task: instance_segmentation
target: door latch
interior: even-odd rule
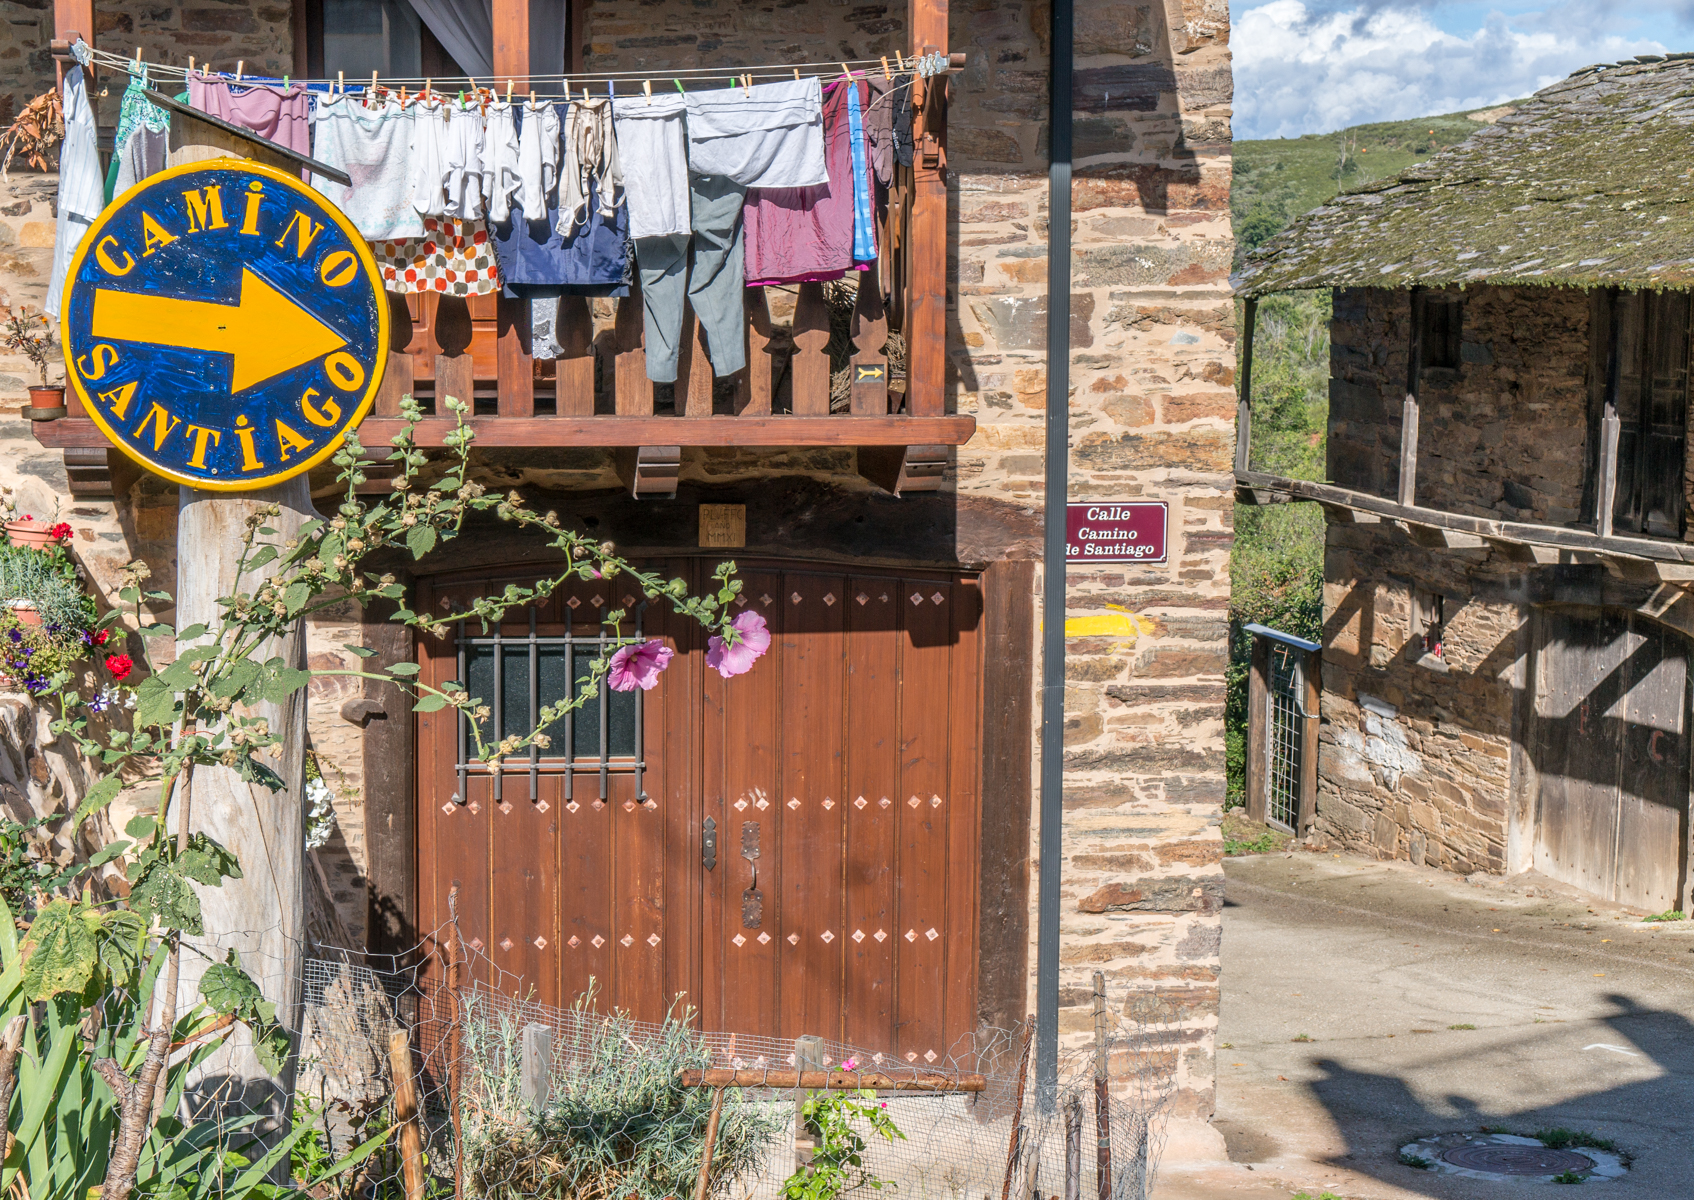
[[[715,818],[707,817],[703,823],[702,844],[702,863],[706,870],[714,870],[717,858],[717,832]]]

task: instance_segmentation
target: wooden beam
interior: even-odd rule
[[[1432,548],[1459,549],[1475,549],[1484,548],[1489,544],[1479,536],[1438,527],[1396,520],[1395,524],[1416,544]]]
[[[865,445],[859,448],[857,459],[859,473],[874,484],[896,495],[940,490],[948,460],[948,447],[944,445],[882,446]]]
[[[409,697],[398,686],[365,680],[363,697],[351,717],[362,722],[363,806],[365,827],[367,908],[366,947],[377,954],[402,954],[415,946],[419,935],[416,929],[415,762],[415,722]],[[372,672],[415,661],[412,628],[391,620],[395,602],[375,600],[361,610],[361,645],[377,653],[365,663]]]
[[[620,477],[635,498],[674,497],[677,490],[680,468],[681,447],[677,445],[660,446],[644,445],[621,448],[614,455],[615,466]]]
[[[620,446],[660,445],[789,447],[796,446],[850,446],[965,445],[976,432],[974,416],[907,417],[797,416],[787,415],[734,417],[614,416],[609,414],[585,417],[543,416],[529,418],[471,417],[465,423],[475,431],[476,444],[483,447]],[[65,418],[58,421],[33,423],[32,431],[41,446],[59,449],[75,446],[104,447],[110,444],[90,419]],[[368,417],[359,427],[359,437],[366,446],[385,445],[405,424],[398,418]],[[457,423],[450,417],[425,417],[414,430],[420,447],[440,447]],[[446,393],[438,381],[438,395]]]
[[[908,297],[904,317],[904,334],[908,350],[907,413],[919,416],[939,416],[945,409],[947,200],[944,157],[947,87],[946,75],[917,81],[913,90],[914,118],[914,162],[909,221],[910,237],[906,244]],[[912,38],[910,52],[914,57],[932,50],[946,52],[948,41],[948,0],[910,0],[908,21]],[[1050,350],[1054,353],[1065,353],[1062,347]]]
[[[1400,504],[1409,507],[1415,505],[1419,430],[1419,394],[1421,375],[1423,317],[1426,305],[1422,287],[1412,287],[1410,295],[1411,334],[1409,348],[1406,393],[1403,401],[1398,495]]]
[[[1244,303],[1244,321],[1242,359],[1239,383],[1236,440],[1234,455],[1234,468],[1238,473],[1250,470],[1251,414],[1251,386],[1254,342],[1258,297],[1248,297]]]
[[[893,1075],[880,1072],[813,1070],[782,1070],[710,1068],[706,1069],[684,1069],[679,1073],[682,1087],[724,1087],[823,1090],[851,1090],[862,1089],[954,1093],[972,1093],[986,1090],[986,1077],[976,1074],[954,1076],[941,1074]]]
[[[507,80],[512,80],[517,91],[525,93],[529,92],[529,0],[492,0],[492,19],[494,40],[492,61],[495,74],[494,86],[498,91]]]
[[[531,325],[530,300],[497,295],[497,410],[501,417],[526,418],[534,416],[534,370],[531,349]]]
[[[1374,514],[1382,518],[1471,533],[1488,541],[1502,541],[1610,556],[1618,556],[1664,562],[1694,562],[1694,545],[1668,540],[1613,536],[1605,537],[1587,530],[1478,517],[1415,506],[1405,506],[1378,496],[1333,485],[1250,472],[1236,475],[1237,485],[1283,491],[1292,498]]]

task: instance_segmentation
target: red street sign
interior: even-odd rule
[[[1123,503],[1098,502],[1067,504],[1067,561],[1076,562],[1130,561],[1156,563],[1167,561],[1168,505],[1164,502]]]

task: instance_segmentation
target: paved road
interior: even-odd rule
[[[1541,1185],[1488,1183],[1435,1175],[1398,1164],[1397,1148],[1417,1136],[1490,1126],[1523,1133],[1559,1126],[1615,1139],[1636,1161],[1625,1181],[1589,1184],[1619,1198],[1694,1197],[1694,924],[1643,926],[1633,915],[1534,879],[1476,884],[1432,870],[1334,856],[1300,853],[1229,860],[1220,1040],[1217,1124],[1229,1143],[1231,1164],[1202,1172],[1167,1171],[1159,1195],[1172,1200],[1329,1190],[1345,1197],[1470,1199],[1546,1191]]]

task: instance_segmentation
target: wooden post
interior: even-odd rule
[[[446,979],[448,998],[451,1009],[449,1026],[447,1080],[451,1122],[453,1126],[455,1178],[454,1192],[456,1199],[464,1196],[463,1165],[463,1130],[461,1096],[462,1091],[460,1053],[462,1024],[464,1017],[464,1008],[460,998],[459,989],[462,981],[463,941],[457,915],[457,897],[459,885],[455,882],[450,888],[448,898],[449,923],[447,944],[448,960]]]
[[[694,1194],[694,1200],[706,1200],[710,1182],[710,1169],[714,1153],[726,1088],[720,1087],[715,1089],[702,1151],[701,1161]]]
[[[903,328],[907,349],[907,415],[940,416],[945,406],[947,203],[944,157],[947,77],[942,75],[916,81],[913,90],[914,120],[914,167],[910,201],[907,284],[908,295]],[[947,52],[949,17],[948,0],[911,0],[908,20],[912,38],[910,52],[914,57],[929,51]],[[1064,353],[1064,347],[1053,347],[1049,353]]]
[[[1108,1069],[1108,1018],[1103,971],[1094,971],[1093,978],[1094,1066],[1095,1110],[1097,1142],[1097,1200],[1111,1200],[1111,1132]]]
[[[1421,372],[1423,315],[1426,306],[1422,287],[1413,287],[1410,294],[1411,328],[1406,392],[1403,404],[1398,499],[1400,505],[1410,507],[1415,505],[1419,426],[1418,400]]]
[[[1258,297],[1247,297],[1244,303],[1243,342],[1238,398],[1236,442],[1234,456],[1234,471],[1238,476],[1250,470],[1251,416],[1251,388],[1254,343]]]
[[[824,1054],[825,1047],[823,1038],[815,1035],[807,1035],[795,1039],[795,1065],[797,1073],[825,1070]],[[815,1153],[816,1145],[803,1113],[804,1095],[797,1095],[795,1103],[795,1167],[797,1171],[810,1164]]]
[[[1622,426],[1618,416],[1618,402],[1621,383],[1622,350],[1619,344],[1621,316],[1618,289],[1607,290],[1609,335],[1603,414],[1600,428],[1599,477],[1596,502],[1596,533],[1602,537],[1612,536],[1616,496],[1619,439]]]
[[[1064,1200],[1081,1200],[1082,1126],[1083,1115],[1080,1097],[1072,1093],[1064,1104],[1065,1155]]]
[[[532,1111],[538,1113],[544,1109],[550,1091],[553,1050],[553,1031],[544,1024],[532,1023],[524,1027],[521,1033],[522,1057],[520,1072],[520,1096]]]
[[[1301,651],[1304,657],[1303,692],[1299,701],[1305,714],[1302,718],[1302,768],[1299,811],[1296,829],[1296,836],[1307,836],[1315,819],[1317,788],[1320,726],[1321,651]]]
[[[419,1123],[419,1101],[416,1080],[412,1066],[409,1034],[403,1030],[394,1030],[389,1037],[389,1058],[394,1087],[394,1119],[399,1128],[399,1144],[401,1152],[405,1200],[424,1200],[425,1184],[422,1135]]]
[[[1024,1131],[1022,1124],[1022,1114],[1028,1069],[1029,1056],[1035,1028],[1034,1021],[1027,1021],[1019,1062],[1018,1081],[1015,1104],[1007,1153],[1006,1167],[1003,1182],[1001,1200],[1009,1200],[1012,1175],[1021,1147]]]
[[[529,92],[530,59],[529,0],[491,0],[491,15],[494,40],[492,58],[496,84],[510,79],[518,91]]]
[[[830,411],[831,387],[830,359],[827,350],[830,334],[830,315],[821,282],[800,283],[792,327],[794,348],[791,364],[791,412],[796,415],[828,415]]]
[[[1249,634],[1253,639],[1248,687],[1248,737],[1245,785],[1247,814],[1250,820],[1263,823],[1267,819],[1268,746],[1269,644],[1267,639]]]

